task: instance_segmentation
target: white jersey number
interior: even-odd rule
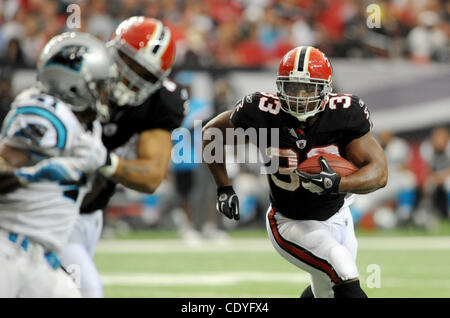
[[[298,166],[298,156],[296,152],[292,149],[287,148],[281,149],[269,148],[268,153],[272,156],[277,156],[281,158],[287,158],[288,162],[288,167],[280,167],[278,171],[279,174],[289,176],[290,181],[283,181],[278,178],[275,174],[270,174],[271,178],[275,185],[287,191],[296,191],[300,186],[300,180],[299,176],[294,173]]]

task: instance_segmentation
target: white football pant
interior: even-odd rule
[[[102,210],[98,210],[90,214],[79,214],[72,233],[68,243],[61,253],[61,261],[64,267],[70,272],[70,268],[79,268],[79,274],[80,288],[82,296],[86,298],[103,298],[103,288],[100,276],[93,259],[96,247],[100,238],[103,224],[103,214]]]
[[[9,232],[5,230],[0,230],[0,298],[76,298],[81,296],[77,286],[70,276],[60,267],[53,268],[44,256],[44,248],[40,245],[31,241],[23,244],[25,237],[18,235],[16,243],[9,239]]]
[[[325,221],[307,220],[295,220],[285,217],[279,212],[270,207],[267,214],[266,223],[270,240],[279,254],[294,265],[304,270],[310,274],[311,285],[313,293],[316,298],[334,298],[333,286],[344,281],[357,278],[359,274],[356,265],[357,243],[354,231],[352,218],[349,207],[344,205],[337,213]]]

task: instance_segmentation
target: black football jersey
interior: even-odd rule
[[[268,180],[270,187],[270,196],[273,207],[289,218],[303,220],[326,220],[338,211],[343,205],[346,193],[319,195],[311,192],[303,188],[299,177],[293,172],[301,162],[310,157],[323,153],[334,153],[346,159],[345,147],[351,141],[364,135],[370,131],[371,125],[368,108],[359,97],[347,94],[331,94],[324,110],[318,114],[317,121],[309,127],[302,129],[301,123],[294,117],[283,111],[279,100],[276,95],[260,92],[246,96],[238,102],[231,115],[231,120],[235,128],[266,128],[268,132],[268,141],[271,141],[270,128],[279,128],[279,143],[278,148],[279,168],[276,173],[268,174]],[[263,153],[267,153],[267,149],[259,149]],[[273,148],[269,152],[274,153]]]
[[[103,125],[103,131],[102,140],[107,149],[111,151],[126,144],[135,134],[139,134],[147,130],[158,129],[163,129],[171,132],[175,129],[181,126],[183,120],[188,110],[188,94],[186,89],[181,85],[171,80],[165,80],[162,86],[141,105],[133,107],[129,106],[118,107],[111,114],[111,120]],[[88,213],[96,210],[105,208],[114,192],[116,184],[108,180],[102,180],[103,185],[102,190],[91,203],[81,208],[81,213]]]
[[[134,134],[139,134],[144,131],[154,129],[163,129],[171,131],[180,126],[184,118],[187,105],[188,97],[187,90],[182,86],[171,80],[166,80],[160,89],[150,96],[142,105],[134,107],[131,106],[117,107],[117,111],[113,112],[110,122],[104,125],[102,138],[104,144],[109,150],[113,150],[127,143]]]

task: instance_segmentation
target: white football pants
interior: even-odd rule
[[[103,214],[102,210],[98,210],[90,214],[80,214],[77,219],[75,226],[68,243],[61,253],[61,261],[64,267],[70,272],[69,269],[74,267],[79,268],[79,276],[81,293],[84,298],[103,298],[103,288],[100,276],[93,259],[96,247],[100,238],[103,224]]]
[[[304,270],[310,274],[311,285],[313,293],[316,298],[334,298],[333,286],[344,281],[357,278],[359,274],[356,265],[357,243],[354,231],[352,217],[348,206],[344,205],[337,213],[325,221],[307,220],[295,220],[286,217],[271,207],[267,213],[266,224],[270,240],[279,254],[294,265]]]
[[[19,235],[16,242],[10,241],[8,231],[0,229],[0,298],[76,298],[81,296],[77,286],[70,276],[60,267],[53,268],[44,256],[44,248],[40,245],[29,240],[26,245],[23,242],[24,237]]]

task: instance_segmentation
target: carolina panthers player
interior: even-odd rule
[[[84,297],[103,297],[103,290],[100,277],[93,261],[94,252],[102,230],[102,211],[107,205],[118,183],[135,190],[147,193],[153,193],[165,177],[169,166],[172,146],[171,131],[181,125],[188,106],[188,95],[186,89],[168,78],[175,56],[175,42],[169,29],[159,20],[143,17],[132,17],[120,23],[111,40],[107,45],[110,49],[117,66],[119,75],[110,104],[112,108],[109,122],[103,124],[103,142],[112,155],[110,165],[101,168],[94,189],[86,198],[69,243],[62,254],[63,264],[80,264],[83,275],[81,277],[81,289]]]
[[[67,242],[79,211],[79,207],[97,169],[105,165],[108,160],[108,153],[101,141],[101,127],[96,118],[107,114],[107,106],[102,102],[109,93],[109,87],[115,76],[112,59],[103,44],[94,37],[87,34],[72,32],[54,36],[44,48],[40,56],[38,67],[38,82],[36,87],[26,90],[15,99],[2,127],[0,157],[0,297],[79,297],[80,293],[76,285],[61,267],[58,254]]]
[[[271,149],[270,153],[280,158],[278,172],[268,175],[271,203],[267,215],[267,230],[271,241],[278,253],[291,263],[310,273],[312,291],[315,297],[367,297],[360,285],[355,261],[357,245],[349,207],[351,200],[346,193],[368,193],[385,186],[387,178],[386,160],[382,149],[370,132],[371,126],[367,106],[358,97],[348,94],[332,94],[332,68],[326,56],[318,49],[308,46],[302,46],[287,52],[280,62],[276,82],[278,89],[277,95],[261,92],[248,95],[238,102],[234,110],[221,113],[204,127],[204,148],[210,143],[208,129],[212,127],[218,128],[225,132],[225,128],[279,128],[279,149]],[[208,165],[217,185],[217,204],[219,212],[231,219],[239,220],[239,202],[228,177],[224,163],[216,162]],[[298,170],[298,164],[308,158],[323,153],[333,153],[352,161],[360,170],[343,178],[336,174],[323,157],[319,160],[323,171],[318,174],[311,174]],[[268,149],[259,149],[265,154]]]

